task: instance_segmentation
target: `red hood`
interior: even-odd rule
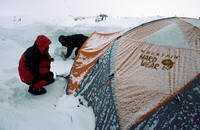
[[[36,40],[36,43],[42,55],[43,53],[44,55],[44,50],[49,47],[49,46],[51,43],[50,39],[49,39],[44,35],[39,35]]]

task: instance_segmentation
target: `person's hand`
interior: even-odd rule
[[[54,58],[51,58],[50,61],[53,62],[54,60]]]
[[[63,51],[61,54],[62,59],[65,60],[66,60],[65,55],[65,53]]]
[[[47,58],[52,62],[54,61],[54,58],[50,57]]]

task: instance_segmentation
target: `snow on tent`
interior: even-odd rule
[[[200,123],[200,50],[200,20],[196,19],[172,17],[158,20],[143,24],[128,31],[124,32],[118,32],[109,34],[93,33],[90,37],[84,44],[78,54],[73,65],[67,89],[67,94],[75,93],[73,94],[83,96],[86,101],[88,101],[88,105],[92,107],[95,114],[96,129],[111,130],[120,129],[124,130],[129,129],[177,129],[181,128],[188,129],[200,129]]]

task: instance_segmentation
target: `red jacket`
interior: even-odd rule
[[[48,51],[49,46],[51,43],[51,42],[46,36],[42,35],[41,35],[39,36],[38,36],[33,46],[27,49],[22,55],[20,59],[18,69],[20,77],[22,81],[22,82],[26,83],[30,83],[34,78],[39,77],[44,74],[48,72],[50,72],[50,68],[51,58]]]

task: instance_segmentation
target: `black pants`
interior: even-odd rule
[[[43,80],[49,81],[47,82],[49,83],[45,85],[47,85],[53,82],[54,81],[54,77],[53,79],[54,75],[53,72],[47,72],[46,74],[38,76],[39,77],[34,77],[34,79],[30,82],[26,84],[31,85],[33,85]]]

